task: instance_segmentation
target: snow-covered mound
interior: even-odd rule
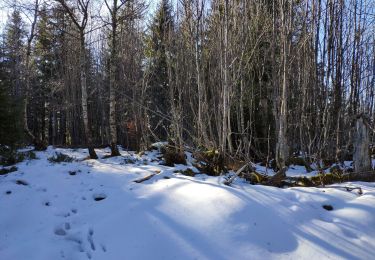
[[[82,161],[87,155],[86,150],[56,149],[49,147],[48,151],[36,153],[39,159],[18,163],[18,171],[0,177],[0,260],[114,259],[292,259],[373,259],[375,255],[375,183],[348,183],[329,188],[295,188],[283,189],[261,186],[252,186],[238,178],[231,187],[223,185],[223,177],[211,177],[204,175],[189,177],[176,173],[187,166],[169,167],[160,165],[155,153],[151,152],[141,157],[132,153],[121,151],[122,157]],[[48,160],[57,151],[79,159],[69,163],[52,163]],[[155,173],[152,178],[139,184],[133,181]],[[109,153],[108,149],[97,149],[100,158]],[[348,191],[343,186],[353,186],[362,188]]]

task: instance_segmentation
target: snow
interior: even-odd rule
[[[188,177],[175,172],[192,166],[167,167],[159,164],[157,151],[149,152],[141,156],[131,152],[121,151],[122,157],[93,160],[83,160],[89,154],[83,149],[63,149],[49,147],[46,152],[37,152],[38,159],[17,164],[18,171],[0,177],[0,259],[8,260],[93,259],[287,259],[372,259],[375,254],[375,183],[347,183],[324,188],[296,188],[280,189],[272,187],[251,185],[238,178],[231,187],[223,185],[223,177],[212,177],[201,174],[194,177]],[[47,158],[58,152],[77,158],[73,163],[50,163]],[[138,184],[133,181],[155,173],[153,178]],[[109,149],[96,149],[100,158],[110,153]],[[361,187],[363,194],[359,194],[358,190],[346,191],[345,186]],[[322,205],[332,205],[332,211],[323,210]]]
[[[318,168],[314,162],[311,166],[312,170],[310,172],[306,170],[305,166],[297,165],[290,165],[286,171],[286,175],[290,177],[311,177],[319,175],[319,171]],[[331,167],[327,167],[322,171],[325,173],[330,173],[330,169],[333,167],[337,166],[344,171],[349,169],[353,169],[353,162],[351,161],[345,161],[341,164],[337,164],[335,163],[330,166]],[[274,175],[276,173],[274,170],[261,165],[260,163],[256,164],[255,163],[256,172],[270,176]],[[375,167],[375,159],[372,159],[372,165],[374,169]]]
[[[308,177],[317,176],[319,172],[318,170],[314,170],[310,172],[308,172],[304,166],[298,165],[290,165],[287,170],[286,175],[290,177],[301,177],[305,176]],[[268,168],[268,169],[264,166],[259,165],[261,164],[255,164],[256,172],[270,176],[274,175],[275,173],[273,169]],[[327,169],[326,172],[329,172],[329,169]]]

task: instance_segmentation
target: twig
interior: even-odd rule
[[[244,165],[238,170],[236,171],[235,175],[234,175],[230,178],[222,183],[225,183],[223,184],[230,186],[231,184],[239,175],[246,167],[250,165],[251,166],[251,170],[253,171],[255,170],[254,163],[253,163],[250,161]]]

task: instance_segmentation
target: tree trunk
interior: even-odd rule
[[[27,40],[26,55],[25,67],[26,71],[25,76],[25,96],[23,106],[24,119],[23,117],[24,125],[24,130],[27,136],[31,139],[33,144],[35,148],[35,150],[45,150],[47,147],[45,143],[39,137],[34,135],[30,130],[28,124],[28,118],[27,109],[29,101],[30,89],[30,64],[31,50],[31,46],[33,39],[35,35],[35,28],[38,16],[38,12],[39,4],[38,0],[35,0],[33,21],[31,25],[30,34]]]
[[[355,133],[354,146],[354,152],[353,156],[354,166],[356,172],[364,172],[369,171],[372,169],[371,164],[371,160],[369,150],[370,139],[368,126],[365,124],[363,116],[359,116],[356,121]]]
[[[89,126],[88,113],[88,103],[87,84],[86,69],[85,38],[84,33],[82,30],[80,33],[80,42],[81,40],[80,49],[80,73],[81,93],[81,97],[82,115],[84,124],[84,128],[89,154],[91,159],[97,159],[98,157],[95,151],[93,146],[92,135],[91,130]]]
[[[116,77],[117,55],[117,44],[116,40],[117,36],[117,2],[118,1],[114,0],[113,4],[112,15],[112,25],[111,23],[112,29],[111,49],[110,68],[110,74],[109,97],[109,118],[111,150],[111,156],[118,156],[120,155],[119,151],[117,147],[117,139],[116,116],[116,96],[115,94],[117,82]]]
[[[287,159],[289,151],[287,140],[287,107],[288,91],[288,72],[287,70],[288,66],[289,44],[289,24],[287,24],[287,14],[285,9],[287,4],[282,0],[281,3],[282,10],[281,11],[281,16],[282,30],[281,35],[282,51],[281,55],[282,55],[282,85],[280,101],[281,102],[280,107],[279,121],[278,140],[276,147],[276,159],[277,165],[280,170],[285,167],[285,163]]]

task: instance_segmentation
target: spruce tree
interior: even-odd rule
[[[18,98],[22,96],[23,87],[22,80],[22,76],[24,72],[23,62],[24,52],[24,41],[26,33],[20,12],[18,10],[14,10],[10,16],[6,25],[5,30],[4,55],[6,65],[10,78],[10,84],[12,89],[12,93]]]
[[[22,83],[23,67],[24,44],[23,42],[25,34],[24,25],[22,21],[20,13],[18,10],[14,10],[10,16],[5,28],[4,37],[4,41],[1,47],[0,58],[0,126],[0,144],[5,144],[13,147],[22,143],[23,139],[22,122],[22,95],[23,87]]]
[[[45,143],[49,143],[49,122],[51,91],[52,85],[57,76],[57,63],[55,53],[54,53],[57,48],[54,33],[54,28],[50,25],[49,21],[51,17],[45,5],[40,11],[40,17],[38,21],[36,31],[37,31],[37,35],[33,53],[36,72],[35,82],[33,88],[33,92],[35,96],[33,104],[35,106],[34,111],[42,116],[39,117],[38,124],[38,131]]]
[[[152,23],[150,26],[150,32],[146,38],[146,56],[148,59],[148,74],[150,75],[148,83],[148,93],[150,110],[153,111],[149,116],[152,130],[157,136],[158,138],[166,140],[167,136],[167,126],[170,123],[163,119],[163,116],[168,116],[170,109],[168,77],[168,57],[171,53],[169,49],[170,36],[174,28],[174,25],[172,13],[172,8],[168,0],[161,0]]]

